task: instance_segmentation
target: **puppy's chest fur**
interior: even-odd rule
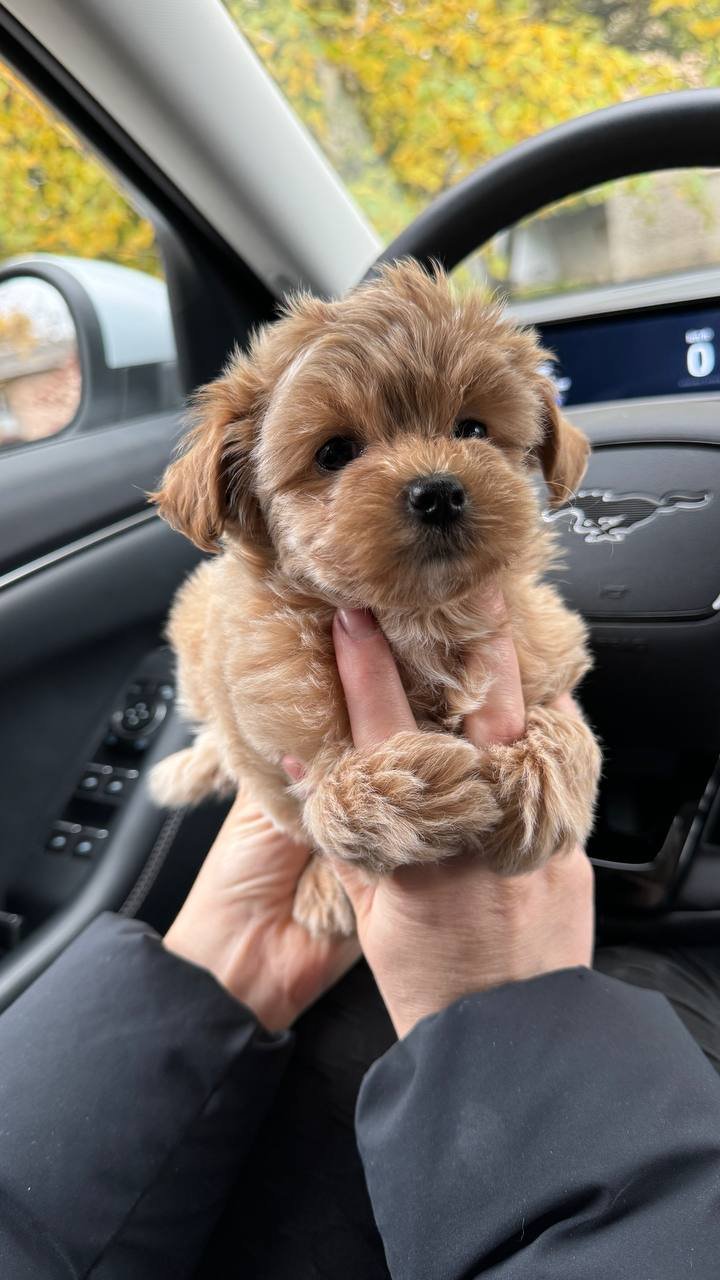
[[[441,633],[434,638],[424,630],[422,621],[407,630],[395,620],[380,620],[390,642],[416,720],[459,733],[465,715],[482,707],[488,692],[497,627],[480,613],[474,617],[459,610],[456,618],[451,610],[431,620],[431,630]],[[522,685],[527,707],[547,703],[564,690],[575,688],[590,666],[585,629],[580,617],[568,610],[554,589],[531,576],[527,580],[507,582],[504,593],[509,607],[509,624],[518,657]]]
[[[479,705],[484,699],[486,682],[481,652],[488,642],[484,637],[477,642],[472,673],[468,671],[466,664],[467,647],[459,642],[454,644],[426,643],[420,645],[391,638],[391,644],[402,682],[415,717],[419,724],[427,724],[454,732],[460,729],[463,714]]]
[[[309,763],[320,753],[350,744],[344,699],[336,669],[331,636],[333,608],[265,578],[227,554],[199,567],[179,594],[170,618],[169,637],[177,653],[180,690],[189,715],[219,736],[229,771],[241,777],[253,760],[275,768],[286,753]],[[485,618],[458,610],[429,619],[379,618],[391,645],[417,722],[458,732],[464,715],[483,704],[487,688],[487,668],[484,658],[495,631]],[[563,690],[574,687],[589,666],[583,623],[562,604],[554,590],[531,576],[504,584],[527,706],[545,702]]]

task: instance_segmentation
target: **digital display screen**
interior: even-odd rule
[[[560,404],[583,404],[631,398],[720,390],[720,306],[646,313],[537,326],[545,348],[555,354],[558,363],[547,370],[556,381]]]

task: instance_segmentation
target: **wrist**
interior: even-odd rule
[[[399,1039],[405,1038],[423,1019],[443,1013],[458,1001],[471,996],[484,994],[499,988],[533,980],[570,969],[591,968],[590,960],[582,959],[569,959],[567,963],[555,965],[549,968],[536,968],[527,972],[500,973],[490,979],[486,974],[482,980],[470,981],[466,984],[456,984],[434,999],[419,999],[415,1001],[404,998],[394,1004],[383,997],[394,1028]]]
[[[185,920],[182,911],[164,937],[165,948],[183,959],[208,971],[233,998],[247,1007],[267,1031],[275,1032],[287,1029],[303,1011],[293,999],[292,993],[279,989],[262,944],[263,929],[248,927],[239,934],[237,928],[224,932],[216,919],[211,934],[195,921]]]

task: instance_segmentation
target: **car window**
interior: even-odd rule
[[[550,206],[499,235],[479,253],[472,256],[456,273],[461,282],[486,285],[519,302],[570,293],[665,279],[680,299],[696,292],[717,292],[720,277],[720,170],[690,170],[646,174],[612,182]],[[642,291],[634,295],[640,304]]]
[[[40,441],[76,424],[99,425],[118,417],[136,417],[180,403],[175,346],[161,260],[151,222],[134,208],[130,197],[77,136],[12,70],[0,63],[0,447]]]
[[[720,84],[720,13],[716,0],[504,0],[282,0],[225,0],[226,7],[385,242],[390,240],[437,195],[504,150],[567,119],[619,102],[655,93]],[[607,202],[600,192],[555,212],[553,223],[520,230],[511,243],[498,242],[476,266],[475,275],[505,282],[512,293],[517,280],[520,295],[612,279],[684,268],[718,260],[718,233],[705,237],[706,225],[716,227],[717,179],[696,175],[680,181],[648,180],[612,194]],[[544,234],[552,241],[551,263],[544,267],[537,261]],[[647,218],[653,218],[658,248],[650,253]],[[673,227],[662,222],[669,189]],[[559,252],[566,237],[570,262]]]

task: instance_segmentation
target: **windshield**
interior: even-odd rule
[[[225,0],[226,7],[385,243],[390,240],[437,195],[500,152],[567,119],[619,101],[664,91],[720,84],[720,10],[716,0],[496,0]],[[473,271],[518,297],[614,279],[613,273],[587,264],[588,241],[604,197],[598,192],[579,209],[576,221],[566,201],[556,237],[561,243],[579,227],[575,256],[585,264],[575,272],[564,263],[546,280],[517,268],[520,239],[513,241],[514,263],[508,243],[493,245]],[[667,265],[657,247],[647,264],[635,243],[628,251],[629,266],[619,272],[624,279],[719,261],[717,252],[708,253],[706,233],[716,207],[698,174],[694,184],[674,186],[674,197],[695,204],[698,231],[693,240],[683,226],[684,253],[670,255]],[[640,187],[633,211],[647,190]]]

